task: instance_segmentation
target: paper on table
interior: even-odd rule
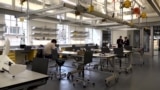
[[[16,75],[26,70],[26,65],[15,64],[15,65],[10,66],[9,70],[10,74],[15,75]]]

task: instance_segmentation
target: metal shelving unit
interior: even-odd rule
[[[32,27],[32,38],[36,40],[50,40],[54,38],[56,39],[57,37],[57,33],[58,29],[50,28],[48,28],[44,26],[45,27]]]
[[[88,32],[84,31],[72,31],[71,34],[71,38],[73,39],[75,39],[78,40],[76,39],[80,40],[84,40],[88,38]]]

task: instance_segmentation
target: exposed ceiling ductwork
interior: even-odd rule
[[[156,0],[147,0],[148,2],[157,13],[160,17],[160,6],[159,8],[158,4]]]
[[[92,15],[93,15],[97,17],[100,17],[108,20],[122,24],[137,28],[141,28],[137,25],[133,25],[131,26],[131,24],[129,22],[125,21],[122,20],[117,18],[113,18],[110,16],[106,14],[103,14],[99,12],[95,11],[91,12],[84,12]],[[72,5],[65,3],[64,2],[64,7],[65,7],[76,10],[76,7]],[[86,9],[85,6],[84,8]],[[83,7],[83,6],[82,5],[82,7]]]

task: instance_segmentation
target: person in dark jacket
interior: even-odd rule
[[[129,40],[126,36],[124,39],[125,39],[124,42],[124,46],[129,46],[130,44]]]
[[[123,46],[123,40],[121,35],[118,40],[117,38],[117,42],[118,48],[122,48]]]

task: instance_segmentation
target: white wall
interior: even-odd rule
[[[111,43],[114,45],[118,44],[116,43],[118,38],[120,37],[118,36],[122,36],[123,40],[125,36],[126,38],[127,34],[127,31],[121,30],[117,31],[112,31],[111,34]]]

